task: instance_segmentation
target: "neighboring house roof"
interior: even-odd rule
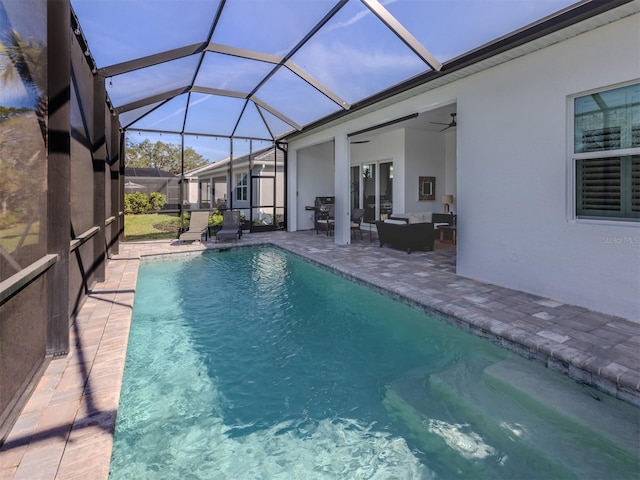
[[[129,168],[125,167],[125,176],[128,177],[178,177],[171,173],[155,168]]]
[[[229,165],[230,159],[229,157],[226,158],[203,167],[198,168],[185,173],[185,177],[195,178],[205,175],[209,176],[216,173],[226,174]],[[254,164],[259,163],[274,162],[274,154],[275,156],[275,161],[281,164],[284,160],[284,154],[282,150],[271,147],[252,153]],[[236,167],[248,166],[249,163],[250,153],[233,159],[233,166]]]

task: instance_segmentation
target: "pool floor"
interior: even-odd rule
[[[279,478],[590,478],[638,476],[638,410],[618,400],[603,396],[562,376],[370,290],[271,248],[213,253],[194,258],[148,263],[141,267],[109,478]]]

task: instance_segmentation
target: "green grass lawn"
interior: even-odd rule
[[[169,239],[177,238],[180,227],[180,217],[176,214],[133,214],[129,215],[125,215],[125,226],[124,231],[125,241],[141,241],[146,240]]]
[[[14,225],[10,228],[0,230],[0,246],[8,252],[12,253],[15,249],[26,228],[27,224],[22,223]],[[39,227],[39,222],[34,222],[22,244],[22,246],[34,245],[38,243]]]

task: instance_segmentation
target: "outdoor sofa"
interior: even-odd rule
[[[442,225],[447,225],[451,224],[453,217],[445,214],[438,214],[430,212],[418,212],[416,213],[394,214],[390,218],[383,221],[377,221],[376,224],[380,246],[388,245],[392,247],[405,250],[409,253],[413,250],[419,250],[432,251],[434,248],[434,240],[436,236],[436,227]]]

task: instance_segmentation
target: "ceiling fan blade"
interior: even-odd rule
[[[450,125],[450,123],[436,122],[429,122],[429,123],[441,125],[448,125],[446,126]]]
[[[368,143],[371,141],[369,140],[362,140],[358,141],[354,141],[350,142],[352,144],[361,144]]]

